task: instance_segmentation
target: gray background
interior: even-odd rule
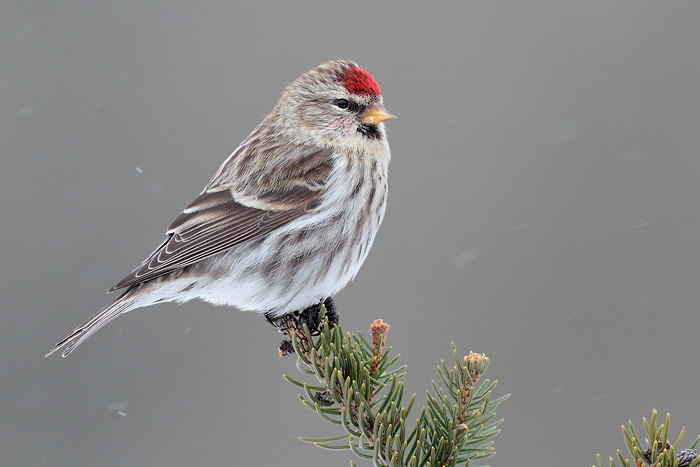
[[[139,263],[162,240],[165,227],[201,189],[218,166],[272,107],[286,83],[332,57],[355,59],[379,80],[387,108],[400,117],[387,125],[393,156],[387,217],[364,269],[337,298],[346,330],[364,330],[378,316],[391,323],[390,340],[409,367],[406,390],[423,396],[440,358],[450,358],[450,346],[487,353],[493,361],[488,376],[499,380],[498,394],[513,393],[498,415],[506,418],[491,465],[592,465],[598,451],[605,457],[624,447],[619,425],[650,415],[652,408],[671,412],[674,436],[684,423],[690,440],[700,431],[698,309],[700,302],[700,7],[697,2],[469,2],[408,4],[404,2],[274,2],[40,2],[27,0],[0,4],[0,238],[0,464],[10,466],[347,465],[349,454],[323,451],[298,441],[295,436],[337,434],[299,404],[296,391],[280,375],[296,373],[293,359],[276,357],[277,333],[258,316],[196,302],[158,306],[118,318],[67,359],[42,357],[51,345],[106,303],[105,290]]]

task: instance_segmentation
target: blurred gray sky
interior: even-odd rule
[[[138,264],[162,240],[166,226],[202,188],[218,166],[272,107],[284,86],[307,70],[332,57],[354,59],[378,79],[388,109],[400,118],[387,122],[392,154],[388,215],[359,277],[336,297],[346,330],[364,330],[378,316],[392,324],[389,340],[408,365],[407,390],[423,396],[441,358],[449,359],[452,340],[461,352],[484,351],[492,360],[489,377],[499,380],[498,393],[514,394],[498,413],[506,418],[491,465],[589,465],[625,446],[619,425],[651,414],[652,408],[671,412],[673,434],[686,424],[690,440],[700,431],[698,317],[700,270],[700,5],[696,2],[557,2],[245,2],[3,2],[0,6],[0,239],[0,449],[4,466],[36,466],[347,465],[348,454],[322,451],[295,438],[336,433],[298,403],[295,390],[280,375],[296,373],[293,359],[276,357],[277,333],[259,316],[199,303],[153,307],[120,317],[81,346],[69,359],[42,358],[51,345],[106,303],[105,290]]]

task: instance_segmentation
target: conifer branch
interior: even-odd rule
[[[439,467],[463,465],[469,466],[471,461],[493,455],[493,438],[501,431],[497,428],[503,420],[495,420],[495,410],[508,395],[492,399],[492,391],[496,384],[487,379],[478,384],[490,361],[485,355],[471,353],[462,359],[452,343],[455,365],[450,369],[443,360],[437,368],[442,386],[434,382],[412,430],[407,426],[410,422],[409,415],[415,401],[415,395],[405,399],[403,381],[405,366],[396,366],[399,356],[390,357],[391,347],[386,347],[389,326],[379,319],[371,325],[372,343],[368,342],[362,334],[344,334],[340,325],[330,326],[325,313],[325,306],[321,306],[315,323],[297,313],[271,320],[287,338],[280,346],[280,356],[297,353],[297,367],[303,374],[315,377],[317,384],[309,384],[284,375],[285,379],[302,390],[299,397],[302,404],[319,415],[324,420],[342,427],[345,433],[325,438],[299,438],[323,448],[347,450],[379,467]]]
[[[644,430],[643,434],[646,435],[643,442],[631,421],[629,421],[628,427],[622,426],[625,442],[633,460],[624,457],[621,451],[617,450],[617,460],[610,456],[608,460],[610,467],[622,466],[627,467],[640,467],[648,465],[655,467],[700,467],[700,460],[696,448],[700,440],[700,436],[696,437],[689,448],[681,450],[680,445],[685,433],[685,427],[682,428],[674,444],[669,441],[669,430],[670,414],[666,414],[665,423],[657,427],[657,412],[654,408],[650,420],[643,418]],[[598,466],[602,467],[604,463],[599,453],[597,456]]]

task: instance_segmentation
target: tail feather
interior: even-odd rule
[[[67,344],[65,349],[62,354],[62,357],[66,357],[79,345],[91,335],[116,317],[138,306],[138,296],[137,289],[130,289],[123,294],[84,323],[76,328],[73,332],[54,346],[44,357],[48,357],[60,349]]]

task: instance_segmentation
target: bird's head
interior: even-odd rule
[[[285,124],[301,130],[300,137],[312,139],[315,144],[333,147],[337,149],[365,149],[369,146],[386,145],[383,121],[395,117],[384,109],[381,91],[375,79],[366,71],[353,62],[345,60],[336,60],[327,62],[304,74],[289,85],[285,90],[276,108],[278,115],[286,120]]]

